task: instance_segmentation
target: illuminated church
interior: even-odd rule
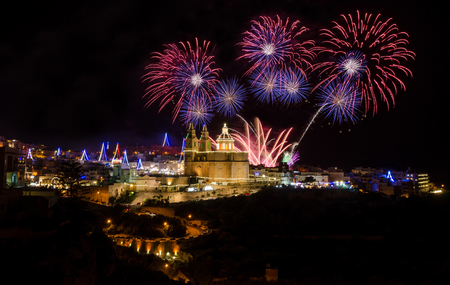
[[[238,182],[248,182],[249,169],[248,152],[235,151],[234,146],[234,140],[228,132],[226,123],[222,129],[222,133],[217,140],[216,151],[212,151],[211,145],[212,143],[206,125],[203,126],[200,139],[196,138],[196,132],[191,122],[185,142],[185,175],[196,176],[202,177],[211,182],[227,182],[231,183]]]

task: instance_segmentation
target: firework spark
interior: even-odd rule
[[[287,106],[293,104],[297,104],[301,102],[309,93],[309,86],[308,81],[304,73],[300,69],[295,69],[287,68],[281,72],[281,89],[278,100],[284,105]]]
[[[315,42],[312,40],[300,41],[301,36],[309,30],[305,27],[300,25],[300,21],[289,22],[289,17],[283,24],[283,20],[278,16],[274,19],[265,16],[261,16],[259,21],[253,20],[249,31],[244,32],[244,37],[242,42],[238,43],[242,48],[244,54],[238,58],[238,60],[244,58],[254,65],[245,73],[250,75],[256,67],[261,70],[278,65],[284,66],[287,63],[291,63],[301,69],[307,69],[312,68],[311,62],[316,55],[313,49]]]
[[[347,77],[354,78],[360,78],[366,70],[367,66],[367,61],[363,53],[359,51],[350,51],[343,56],[337,61],[337,65],[339,73],[343,74]]]
[[[214,105],[217,111],[222,115],[231,117],[235,116],[238,112],[242,110],[244,102],[246,99],[246,90],[243,86],[239,85],[237,78],[232,79],[219,82],[216,88],[218,96]]]
[[[252,73],[250,76],[251,89],[257,101],[263,103],[272,104],[277,101],[278,98],[281,91],[281,73],[273,68],[268,68],[264,70],[257,68]]]
[[[267,167],[272,167],[276,166],[278,159],[291,145],[287,143],[287,139],[292,130],[292,128],[284,130],[280,133],[276,139],[269,139],[272,129],[265,131],[260,120],[255,117],[255,124],[248,123],[243,117],[236,115],[244,122],[244,131],[242,132],[232,129],[234,131],[231,134],[236,143],[238,144],[237,149],[248,152],[249,163],[253,165],[263,165]]]
[[[300,157],[298,151],[293,151],[294,150],[290,151],[285,151],[283,154],[283,162],[288,164],[289,167],[292,167],[296,162],[300,160]]]
[[[195,48],[189,42],[185,43],[180,42],[178,46],[174,44],[168,44],[162,53],[153,53],[152,59],[156,62],[149,64],[146,68],[147,72],[143,77],[143,81],[148,81],[149,85],[146,89],[144,97],[148,97],[146,107],[160,100],[160,112],[169,102],[174,102],[173,117],[175,121],[184,103],[198,99],[212,104],[217,79],[220,69],[214,67],[214,57],[208,50],[210,42],[205,41],[201,45],[196,38]]]
[[[205,98],[196,98],[189,101],[185,101],[180,111],[180,118],[186,126],[192,122],[195,127],[199,127],[205,124],[209,123],[214,115],[214,111],[210,103],[206,102]]]
[[[324,113],[326,117],[333,117],[333,123],[347,121],[355,122],[357,120],[357,116],[360,99],[360,93],[357,87],[357,85],[353,84],[352,80],[339,80],[339,79],[327,83],[321,86],[317,97],[320,102],[319,106],[321,106],[320,111]]]
[[[397,94],[398,86],[405,91],[405,85],[399,76],[399,73],[412,77],[412,72],[402,64],[409,59],[415,59],[415,54],[407,49],[408,41],[408,33],[400,32],[396,24],[392,23],[392,18],[385,21],[380,20],[380,14],[375,16],[367,13],[363,15],[358,12],[354,20],[351,14],[342,16],[341,22],[333,22],[333,29],[323,29],[321,35],[326,38],[323,44],[329,44],[331,48],[322,50],[332,53],[335,57],[344,55],[341,59],[319,63],[316,68],[322,68],[321,74],[327,74],[327,79],[321,82],[331,81],[344,74],[351,77],[358,76],[355,84],[359,85],[366,112],[372,106],[374,115],[377,111],[377,105],[379,100],[385,103],[389,109],[389,101],[395,104],[394,96]]]

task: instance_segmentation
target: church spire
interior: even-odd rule
[[[193,150],[197,151],[198,149],[198,139],[196,136],[196,132],[193,126],[193,123],[190,123],[187,136],[186,137],[186,146],[185,150]]]
[[[203,125],[203,130],[202,128],[201,136],[199,142],[199,151],[211,151],[211,142],[208,131],[206,125]]]

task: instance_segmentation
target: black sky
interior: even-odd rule
[[[235,62],[240,52],[236,45],[252,20],[262,15],[277,15],[298,19],[313,32],[327,27],[342,14],[354,13],[358,9],[362,12],[381,13],[384,20],[391,16],[400,29],[410,35],[409,49],[417,54],[416,60],[405,64],[413,71],[414,77],[405,80],[407,90],[397,94],[395,106],[388,111],[381,104],[378,114],[368,117],[354,125],[328,125],[329,121],[319,117],[305,137],[300,148],[301,162],[324,167],[339,166],[347,170],[353,166],[384,166],[399,170],[409,167],[430,173],[432,181],[448,184],[447,173],[449,120],[447,115],[448,95],[445,90],[448,61],[448,44],[445,8],[426,3],[415,4],[411,1],[205,1],[161,1],[156,4],[152,1],[44,1],[10,3],[1,11],[0,64],[0,90],[2,97],[0,116],[0,135],[25,142],[45,144],[52,148],[98,150],[102,141],[119,142],[123,145],[161,143],[166,131],[174,144],[180,144],[186,128],[178,122],[172,124],[170,109],[158,114],[158,105],[142,108],[145,102],[142,98],[146,85],[140,81],[152,52],[162,51],[164,44],[182,41],[209,40],[215,47],[216,65],[223,69],[222,76],[241,76],[245,66],[243,61]],[[250,102],[243,114],[248,119],[258,116],[265,126],[272,126],[275,131],[294,126],[292,140],[297,138],[305,126],[313,108],[308,102],[296,109],[281,110],[270,106],[254,106]],[[216,117],[209,128],[212,135],[218,135],[225,118]],[[237,122],[228,120],[229,124],[238,128]]]

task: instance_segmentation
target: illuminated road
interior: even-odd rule
[[[193,226],[186,225],[188,234],[186,237],[195,237],[203,233],[203,231],[202,230],[195,227],[191,227]]]

